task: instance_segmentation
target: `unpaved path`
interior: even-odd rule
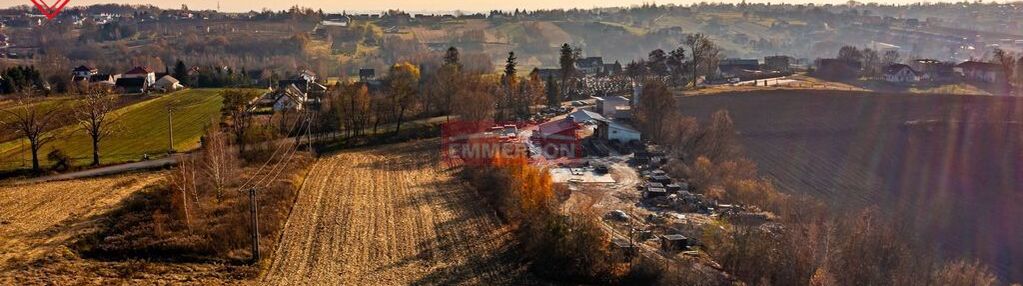
[[[313,168],[300,194],[271,263],[260,284],[277,285],[381,285],[522,284],[522,267],[512,259],[508,249],[513,236],[480,197],[454,179],[451,171],[438,164],[438,143],[433,141],[388,146],[376,149],[347,152],[321,159]]]

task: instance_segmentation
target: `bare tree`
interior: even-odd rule
[[[694,88],[700,73],[706,73],[716,67],[718,63],[720,54],[720,49],[706,36],[702,34],[688,35],[683,44],[689,49],[691,56],[690,67],[692,74],[692,82]]]
[[[119,118],[116,113],[112,112],[116,109],[117,105],[116,99],[104,92],[92,92],[83,98],[72,114],[74,118],[79,124],[80,129],[90,136],[92,145],[92,166],[96,166],[100,165],[100,156],[99,145],[102,139],[118,131],[116,125]]]
[[[215,191],[218,201],[223,198],[223,192],[233,181],[237,172],[238,164],[234,150],[227,135],[218,128],[214,127],[209,129],[203,138],[203,151],[201,154],[201,170],[207,183],[211,189]],[[212,123],[211,126],[217,126]]]
[[[60,121],[57,115],[61,114],[62,109],[58,107],[43,107],[35,105],[22,101],[18,101],[14,107],[2,110],[4,117],[0,118],[0,125],[24,138],[29,141],[32,159],[32,170],[39,173],[40,169],[38,153],[44,146],[56,139],[57,134],[54,129]]]

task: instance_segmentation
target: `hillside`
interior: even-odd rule
[[[115,111],[119,119],[117,128],[121,131],[100,142],[101,160],[105,164],[139,160],[145,153],[153,157],[166,153],[168,145],[168,122],[167,106],[174,106],[176,110],[173,115],[174,149],[178,151],[188,151],[198,147],[200,137],[212,120],[217,119],[222,102],[218,89],[194,89],[165,95],[124,107]],[[40,154],[42,165],[50,165],[45,159],[47,153],[55,149],[60,149],[73,158],[75,166],[91,163],[91,138],[76,125],[69,125],[58,130],[58,139],[43,148]],[[18,168],[21,161],[31,159],[27,145],[20,140],[11,140],[0,144],[0,169]]]
[[[705,119],[714,111],[724,109],[730,111],[749,156],[757,162],[763,174],[774,180],[786,192],[810,194],[841,207],[860,207],[876,204],[891,214],[915,219],[909,224],[925,237],[937,237],[939,251],[947,255],[972,254],[996,266],[1001,274],[1015,281],[1023,279],[1023,237],[1023,211],[1018,207],[1023,201],[1023,174],[1018,172],[1023,166],[1023,99],[985,96],[897,95],[857,92],[823,91],[764,91],[755,93],[727,93],[711,96],[693,96],[681,98],[680,105],[684,114]]]

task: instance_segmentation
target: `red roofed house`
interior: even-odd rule
[[[146,87],[152,86],[156,81],[156,77],[154,71],[148,67],[144,67],[138,66],[140,67],[136,67],[122,75],[121,78],[144,78]]]

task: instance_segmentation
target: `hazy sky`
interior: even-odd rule
[[[646,0],[618,0],[614,1],[598,0],[516,0],[509,1],[489,0],[462,1],[456,0],[363,0],[359,1],[347,0],[338,1],[320,0],[296,1],[264,0],[220,0],[219,3],[222,11],[240,12],[268,8],[276,10],[281,10],[295,5],[318,8],[328,12],[353,11],[379,11],[396,8],[409,11],[448,11],[461,10],[465,11],[510,10],[520,8],[531,9],[612,7],[636,5],[647,3],[667,4],[669,3],[684,4],[699,2],[703,0],[658,1]],[[179,8],[182,4],[186,4],[192,9],[217,9],[218,0],[70,0],[69,6],[76,6],[103,3],[136,4],[150,4],[165,8]],[[795,3],[845,3],[847,0],[827,0],[823,1],[803,0],[787,0],[781,1],[755,0],[750,2]],[[31,4],[30,0],[0,0],[0,7],[6,7],[27,4]],[[915,3],[921,0],[879,0],[874,2],[893,3]],[[706,2],[738,2],[742,0],[718,0]],[[42,0],[48,3],[59,0]]]

